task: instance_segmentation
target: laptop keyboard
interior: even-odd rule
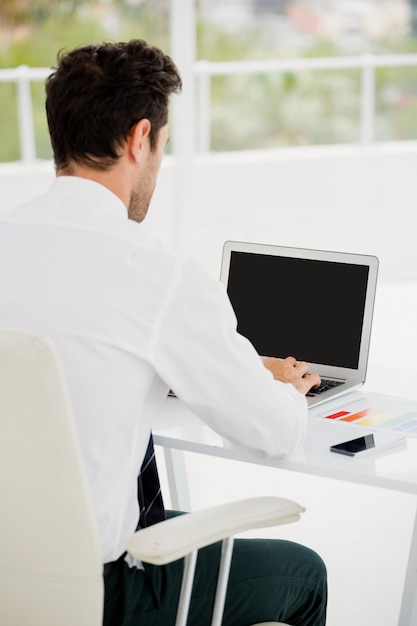
[[[312,388],[306,395],[309,397],[313,397],[324,392],[325,391],[336,387],[342,385],[345,381],[339,380],[321,378],[321,384],[317,387]]]

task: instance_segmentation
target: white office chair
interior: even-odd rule
[[[51,342],[42,337],[0,329],[0,576],[0,623],[9,626],[101,626],[103,607],[103,572],[97,528],[86,482],[69,400],[59,361]],[[186,559],[182,594],[177,624],[185,624],[195,549],[249,528],[286,523],[297,520],[303,509],[290,501],[277,498],[261,498],[223,506],[175,518],[136,533],[129,543],[128,550],[142,560],[162,564],[191,552],[192,556]],[[226,540],[224,552],[225,566],[221,575],[215,619],[220,621],[232,541]]]
[[[141,530],[133,535],[127,545],[128,551],[139,560],[156,565],[163,565],[185,557],[184,571],[177,617],[176,626],[186,626],[198,549],[222,540],[222,548],[215,600],[212,617],[211,626],[221,626],[228,579],[232,556],[234,535],[249,529],[279,525],[297,521],[303,509],[297,504],[289,500],[275,497],[259,497],[241,500],[170,519]],[[253,625],[254,626],[276,626],[284,623],[272,622]]]

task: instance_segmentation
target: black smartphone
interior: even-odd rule
[[[374,435],[371,433],[364,436],[332,446],[330,447],[330,451],[333,452],[346,455],[352,457],[359,453],[370,449],[375,447],[375,442]]]

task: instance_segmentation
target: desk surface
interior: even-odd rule
[[[250,453],[232,447],[191,412],[176,398],[167,398],[163,406],[157,421],[154,425],[154,442],[169,449],[168,457],[172,453],[172,449],[195,452],[308,474],[414,494],[417,494],[417,437],[408,437],[404,448],[396,449],[363,459],[345,457],[331,453],[329,449],[330,445],[365,434],[366,428],[349,423],[325,419],[310,414],[308,430],[304,449],[296,456],[289,459],[261,460]],[[417,597],[415,593],[417,586],[417,516],[413,527],[398,626],[415,626],[417,622]],[[393,375],[388,373],[386,380],[388,388],[392,387]],[[410,378],[410,386],[405,387],[406,391],[414,388],[415,373]],[[178,477],[186,482],[186,475],[179,472]],[[398,389],[400,395],[399,402],[403,400],[402,390]],[[398,372],[394,379],[398,381]]]
[[[166,447],[205,454],[325,477],[332,478],[411,493],[417,493],[417,438],[408,438],[405,447],[390,450],[364,459],[345,457],[329,452],[330,445],[363,435],[365,428],[351,424],[324,420],[311,415],[304,449],[290,459],[260,459],[249,452],[233,447],[205,424],[176,398],[167,398],[154,426],[154,435],[155,443]]]

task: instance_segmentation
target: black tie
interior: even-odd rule
[[[138,478],[138,499],[140,511],[139,522],[139,526],[143,528],[164,520],[166,519],[164,506],[159,479],[156,461],[152,434],[151,434],[145,455]]]

